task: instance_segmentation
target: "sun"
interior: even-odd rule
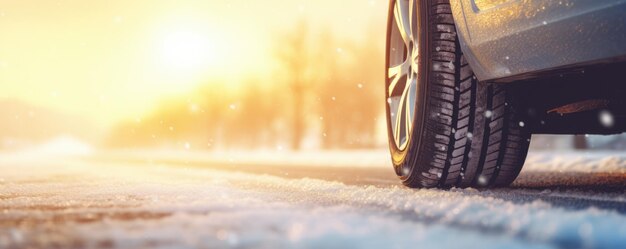
[[[205,70],[215,62],[216,58],[216,50],[212,41],[209,35],[187,30],[179,30],[171,32],[165,34],[161,40],[159,52],[163,65],[169,70],[179,73],[187,74],[196,72],[200,70]]]

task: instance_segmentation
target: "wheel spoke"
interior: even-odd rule
[[[410,121],[408,121],[410,114],[409,115],[410,109],[410,103],[408,103],[409,93],[409,88],[410,84],[406,84],[404,89],[400,98],[398,109],[396,111],[395,136],[396,141],[401,148],[406,141],[409,133],[410,135],[409,125],[408,127]]]
[[[419,48],[418,44],[419,44],[417,37],[418,37],[417,30],[418,32],[417,23],[417,11],[415,1],[408,1],[410,2],[409,6],[410,10],[409,14],[411,38],[413,42],[412,51],[410,51],[410,59],[411,63],[416,63],[419,55]],[[413,67],[414,70],[417,71],[417,67]]]
[[[394,138],[396,142],[399,147],[402,147],[402,143],[401,139],[402,137],[402,133],[406,131],[402,127],[405,123],[404,118],[405,120],[404,113],[405,113],[403,110],[405,105],[404,104],[404,97],[403,95],[400,101],[399,100],[399,104],[398,108],[395,113],[396,113],[395,117],[396,119],[394,131]]]
[[[408,34],[411,34],[411,39],[413,39],[415,38],[417,34],[416,35],[417,27],[416,29],[417,23],[417,17],[416,19],[417,12],[415,2],[418,2],[409,0],[409,9],[408,13],[409,27],[410,33]],[[414,42],[416,41],[414,40],[413,40]]]
[[[405,126],[406,134],[410,134],[411,129],[414,115],[415,102],[416,92],[416,80],[415,78],[410,81],[405,89],[405,93],[402,95],[406,95],[405,99],[405,116],[406,116],[405,120],[406,124]]]
[[[412,11],[410,11],[413,6],[412,1],[397,0],[395,6],[394,15],[395,21],[401,36],[406,46],[408,47],[409,42],[412,38],[411,23]]]
[[[392,67],[388,69],[388,75],[391,80],[391,81],[388,88],[388,93],[390,98],[395,91],[401,78],[409,73],[408,70],[408,63],[406,63],[406,62],[399,65]]]

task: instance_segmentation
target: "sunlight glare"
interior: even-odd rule
[[[161,48],[161,54],[164,64],[168,69],[182,73],[190,73],[190,71],[196,71],[205,69],[215,62],[215,52],[214,45],[208,36],[202,34],[189,31],[176,31],[166,35],[162,41]]]

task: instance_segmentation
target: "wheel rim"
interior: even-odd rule
[[[394,139],[395,145],[399,150],[404,150],[407,146],[413,127],[413,119],[415,115],[415,109],[417,85],[419,49],[417,33],[417,13],[414,1],[410,0],[397,0],[394,5],[389,44],[386,87],[387,97],[387,103],[390,107],[388,112],[390,123],[391,133]]]

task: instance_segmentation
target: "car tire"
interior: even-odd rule
[[[426,1],[406,0],[392,0],[390,4],[387,37],[386,70],[386,106],[387,126],[391,156],[396,173],[406,186],[423,188],[478,187],[507,186],[516,178],[522,167],[529,147],[530,135],[506,86],[478,82],[461,50],[448,0],[430,0]]]

